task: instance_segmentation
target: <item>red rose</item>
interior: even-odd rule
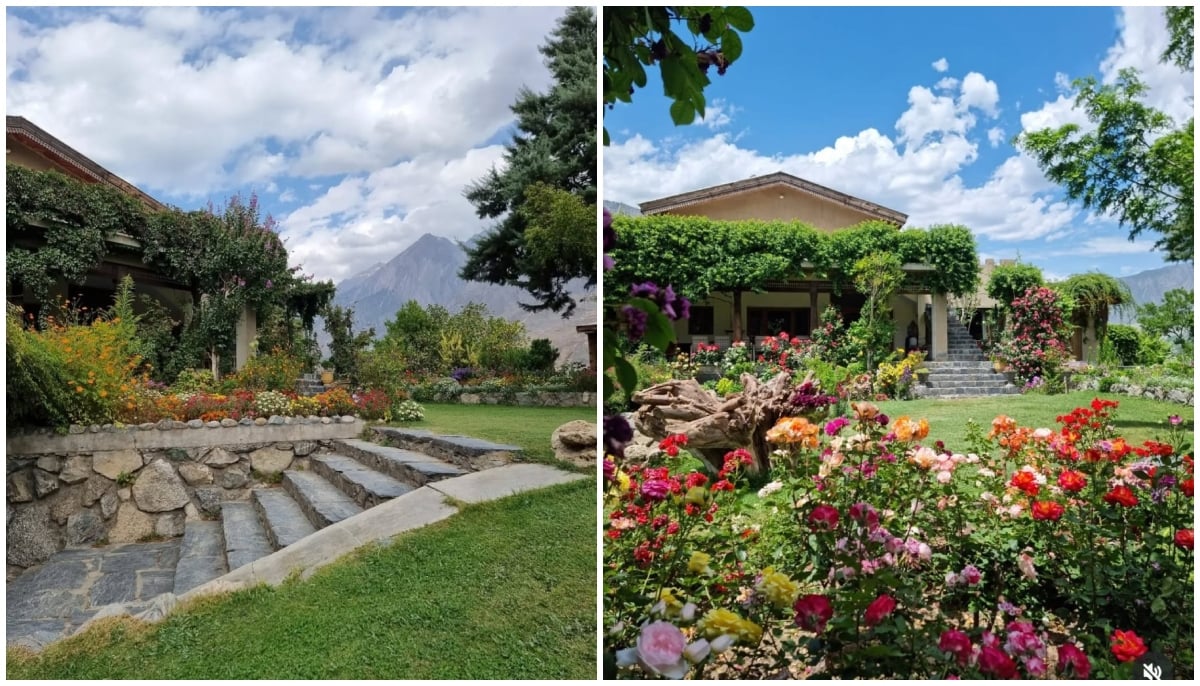
[[[1000,649],[994,646],[983,646],[979,656],[979,669],[986,674],[990,674],[1002,679],[1015,679],[1017,675],[1016,665],[1012,659]]]
[[[809,515],[808,520],[811,526],[815,529],[822,529],[828,531],[834,530],[838,524],[839,516],[838,510],[832,506],[823,504],[817,506]]]
[[[1190,550],[1194,550],[1194,533],[1192,529],[1182,529],[1177,531],[1174,537],[1174,541],[1177,546]]]
[[[870,627],[877,625],[894,611],[897,605],[896,600],[887,595],[883,594],[876,598],[866,609],[864,617],[866,624]]]
[[[1121,505],[1125,507],[1132,507],[1138,504],[1138,500],[1135,494],[1125,485],[1115,487],[1102,497],[1105,502]]]
[[[1146,653],[1147,649],[1142,639],[1132,631],[1124,631],[1119,629],[1114,631],[1111,639],[1112,645],[1111,649],[1114,655],[1119,661],[1126,662],[1132,661]]]
[[[1047,520],[1054,521],[1059,519],[1064,512],[1064,508],[1061,504],[1051,501],[1034,501],[1031,508],[1031,513],[1034,520]]]
[[[823,595],[810,594],[798,598],[794,604],[796,625],[803,629],[819,634],[823,632],[827,623],[833,617],[833,609],[830,600]]]
[[[1037,496],[1039,489],[1033,473],[1026,471],[1019,471],[1014,474],[1009,484],[1017,488],[1031,496]]]
[[[1087,679],[1090,673],[1090,663],[1085,653],[1073,644],[1068,643],[1058,648],[1058,670],[1070,678]]]
[[[1077,471],[1069,470],[1065,470],[1058,476],[1058,485],[1068,492],[1079,492],[1086,486],[1087,482],[1083,474]]]
[[[1184,480],[1180,483],[1180,487],[1184,494],[1189,497],[1193,497],[1194,491],[1194,482],[1192,478]]]
[[[970,639],[964,632],[957,630],[948,630],[941,635],[938,646],[939,650],[955,656],[961,665],[966,665],[971,657],[972,647]]]

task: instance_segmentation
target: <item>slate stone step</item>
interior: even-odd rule
[[[356,504],[350,497],[343,493],[335,486],[313,472],[290,470],[283,472],[283,487],[294,499],[314,527],[320,529],[362,512],[363,508]]]
[[[464,475],[467,470],[445,462],[424,452],[381,445],[358,439],[342,439],[337,442],[339,450],[372,469],[399,481],[418,486],[422,486],[439,480]]]
[[[252,490],[252,501],[261,521],[265,524],[266,535],[273,548],[277,550],[292,544],[316,531],[300,506],[287,492],[278,488]]]
[[[173,592],[178,595],[220,576],[224,575],[227,571],[225,547],[221,522],[196,520],[186,523],[183,537],[180,544],[180,553],[175,572]]]
[[[401,448],[421,452],[455,464],[470,471],[476,471],[519,460],[522,452],[520,446],[501,444],[460,435],[442,435],[424,430],[393,427],[373,427],[374,431]]]
[[[337,454],[328,454],[315,457],[310,461],[312,470],[336,486],[363,508],[369,508],[413,490],[414,486],[381,473],[352,458]]]
[[[226,502],[221,505],[222,526],[225,540],[225,551],[230,572],[273,552],[264,527],[252,505],[247,502]]]

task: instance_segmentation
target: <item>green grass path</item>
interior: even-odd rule
[[[559,426],[573,420],[584,420],[595,423],[596,411],[594,407],[533,407],[445,404],[425,404],[425,420],[395,425],[447,434],[459,434],[522,446],[528,461],[555,463],[550,445],[551,434]]]

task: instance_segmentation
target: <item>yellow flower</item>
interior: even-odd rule
[[[76,392],[80,394],[84,392],[84,389],[80,386],[76,386]]]
[[[673,615],[678,614],[683,606],[683,602],[673,595],[673,590],[669,588],[664,588],[661,592],[659,598],[665,605],[668,614]]]
[[[711,570],[709,564],[711,560],[711,556],[699,551],[692,553],[688,563],[688,571],[698,574],[710,574]]]
[[[735,613],[721,608],[714,608],[704,615],[697,623],[697,630],[707,638],[713,639],[723,635],[730,635],[735,637],[738,642],[749,645],[755,645],[761,640],[762,628],[752,622],[741,617]]]
[[[762,572],[761,579],[757,585],[757,590],[764,594],[771,603],[782,609],[791,608],[799,591],[799,585],[784,574],[776,571],[771,567],[767,567]]]
[[[100,390],[99,394],[101,398],[107,397],[109,391],[105,390]]]
[[[629,491],[631,484],[630,477],[622,471],[617,472],[617,480],[620,491],[624,493]]]

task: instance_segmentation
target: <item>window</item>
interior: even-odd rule
[[[692,306],[690,309],[690,316],[688,322],[688,334],[692,336],[708,336],[714,334],[714,308],[711,306]]]
[[[777,335],[781,332],[786,332],[792,336],[811,336],[810,316],[811,308],[803,308],[748,308],[747,319],[747,334],[752,337]]]

